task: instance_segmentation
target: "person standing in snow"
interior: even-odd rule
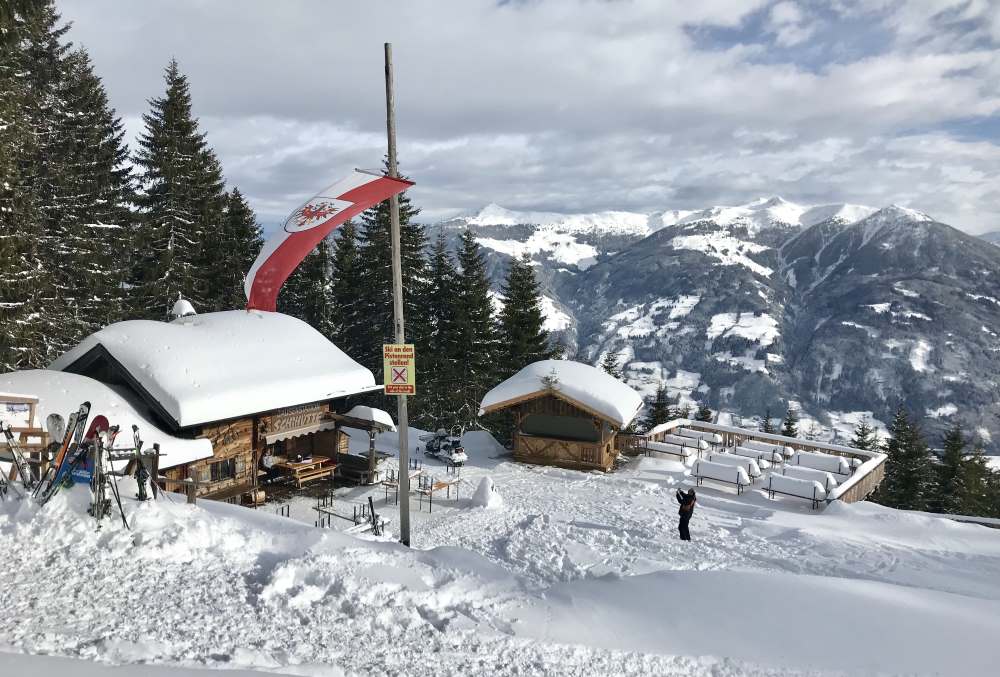
[[[690,541],[689,524],[696,502],[695,490],[691,488],[685,493],[678,489],[676,493],[676,497],[680,505],[679,512],[679,531],[681,540]]]

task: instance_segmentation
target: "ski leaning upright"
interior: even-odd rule
[[[7,445],[10,451],[23,487],[29,492],[33,490],[35,482],[30,467],[25,458],[18,442],[14,437],[12,427],[8,424],[5,429],[0,422],[0,429],[2,429],[5,436]]]
[[[70,415],[70,419],[67,425],[63,441],[45,474],[36,487],[34,495],[40,504],[44,505],[58,489],[59,483],[62,479],[71,447],[74,453],[83,441],[91,406],[89,402],[84,402],[77,411]]]

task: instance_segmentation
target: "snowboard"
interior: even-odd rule
[[[45,475],[36,488],[36,493],[39,503],[44,504],[58,489],[59,483],[64,476],[64,471],[68,454],[71,448],[75,452],[82,444],[85,434],[85,428],[90,411],[90,402],[83,402],[78,411],[71,414],[62,442],[57,449],[55,457],[52,461]]]
[[[84,437],[83,442],[76,451],[73,458],[66,464],[66,469],[62,474],[64,478],[67,474],[76,482],[91,482],[93,471],[93,460],[90,453],[97,442],[97,437],[105,435],[110,427],[108,419],[102,415],[97,415],[93,419]],[[58,475],[55,482],[59,482]]]

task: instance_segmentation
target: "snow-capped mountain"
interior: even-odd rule
[[[992,452],[1000,438],[1000,413],[991,402],[1000,377],[1000,249],[982,248],[980,241],[915,210],[894,205],[880,209],[848,204],[805,206],[774,197],[732,207],[664,211],[645,215],[645,228],[623,229],[621,212],[569,216],[508,211],[493,206],[468,219],[440,224],[457,237],[460,228],[471,228],[487,252],[491,272],[498,288],[510,255],[530,254],[545,290],[546,304],[572,356],[595,363],[609,351],[619,354],[629,381],[648,396],[663,382],[673,397],[747,415],[782,412],[790,400],[823,425],[859,420],[865,413],[887,423],[898,403],[906,403],[923,422],[935,445],[941,428],[957,420]]]

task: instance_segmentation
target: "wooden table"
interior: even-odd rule
[[[316,456],[302,461],[281,461],[274,464],[276,468],[287,470],[296,483],[297,487],[301,488],[307,482],[324,477],[332,477],[337,466],[329,457]]]

